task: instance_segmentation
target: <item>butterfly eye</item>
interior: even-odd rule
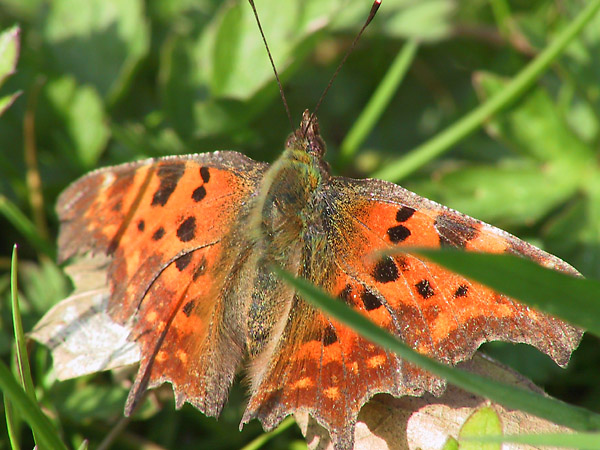
[[[325,154],[326,148],[324,141],[318,136],[317,136],[310,140],[309,145],[308,151],[313,154],[319,157],[321,157]]]
[[[285,146],[286,149],[290,149],[295,147],[296,137],[294,134],[290,134],[286,141]]]

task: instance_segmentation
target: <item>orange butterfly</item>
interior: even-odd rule
[[[420,352],[452,365],[471,358],[483,341],[499,340],[532,344],[564,367],[582,335],[578,329],[413,255],[371,257],[375,252],[401,246],[437,247],[448,246],[473,251],[514,253],[570,274],[578,274],[570,265],[500,230],[421,197],[397,185],[374,179],[359,180],[332,176],[323,157],[325,150],[316,119],[305,112],[299,129],[289,138],[283,155],[270,166],[235,152],[218,152],[147,160],[98,170],[73,183],[61,196],[56,207],[60,219],[59,260],[69,262],[67,269],[75,281],[76,291],[42,318],[32,335],[52,348],[59,379],[140,362],[140,367],[126,405],[126,415],[132,412],[147,389],[169,381],[174,387],[177,408],[188,402],[209,416],[218,416],[244,357],[249,360],[250,399],[241,424],[257,417],[268,430],[293,412],[307,412],[328,429],[337,449],[352,449],[357,416],[364,403],[377,393],[419,396],[426,392],[441,394],[446,382],[360,337],[353,331],[310,306],[268,269],[275,264],[330,292]]]

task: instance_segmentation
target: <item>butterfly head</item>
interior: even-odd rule
[[[300,126],[296,131],[289,136],[286,142],[286,149],[298,150],[302,150],[320,159],[325,154],[326,148],[325,144],[320,135],[319,127],[317,118],[306,109],[303,114]]]

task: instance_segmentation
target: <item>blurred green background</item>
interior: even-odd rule
[[[188,0],[0,0],[0,31],[16,24],[22,28],[22,48],[17,73],[2,86],[0,93],[24,92],[0,119],[0,297],[0,355],[10,362],[12,334],[8,299],[10,252],[15,241],[20,245],[20,282],[25,329],[30,329],[46,310],[69,292],[70,284],[52,259],[57,227],[53,206],[60,191],[88,170],[145,157],[233,149],[259,160],[272,161],[282,151],[285,138],[291,131],[258,30],[246,1]],[[367,177],[453,123],[498,91],[568,25],[587,2],[580,0],[478,0],[463,2],[447,0],[385,0],[378,14],[339,75],[318,114],[328,158],[339,175]],[[600,138],[600,18],[598,14],[533,88],[477,132],[399,182],[415,192],[507,230],[563,258],[588,277],[600,278],[600,174],[597,169]],[[256,0],[259,14],[284,86],[295,125],[305,108],[312,109],[371,7],[370,0]],[[262,433],[255,421],[238,434],[237,428],[244,406],[244,387],[236,384],[219,423],[186,406],[176,414],[167,389],[150,398],[141,414],[116,441],[115,448],[238,448]],[[67,443],[76,446],[84,436],[96,446],[121,416],[128,382],[107,374],[56,384],[47,350],[32,346],[32,362],[39,398],[60,427]],[[566,372],[556,367],[547,357],[526,346],[491,344],[484,349],[567,401],[600,411],[600,341],[587,337]],[[383,116],[348,165],[339,164],[339,146],[406,40],[417,39],[420,45],[406,77]],[[267,448],[303,448],[298,430],[291,428],[268,443]],[[22,213],[33,225],[34,237],[27,233],[27,225],[8,218],[7,203]],[[26,429],[24,447],[31,446]]]

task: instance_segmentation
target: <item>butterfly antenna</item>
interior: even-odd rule
[[[356,36],[339,64],[317,103],[312,113],[308,122],[303,131],[304,135],[308,129],[316,116],[323,100],[327,94],[345,62],[354,49],[361,36],[376,14],[381,4],[381,0],[375,0],[368,16],[364,24]]]
[[[269,58],[271,65],[273,69],[278,86],[281,98],[283,102],[290,125],[293,133],[295,129],[293,123],[287,101],[285,96],[280,78],[274,62],[264,33],[262,27],[255,5],[253,0],[248,0],[251,6],[261,35]]]

